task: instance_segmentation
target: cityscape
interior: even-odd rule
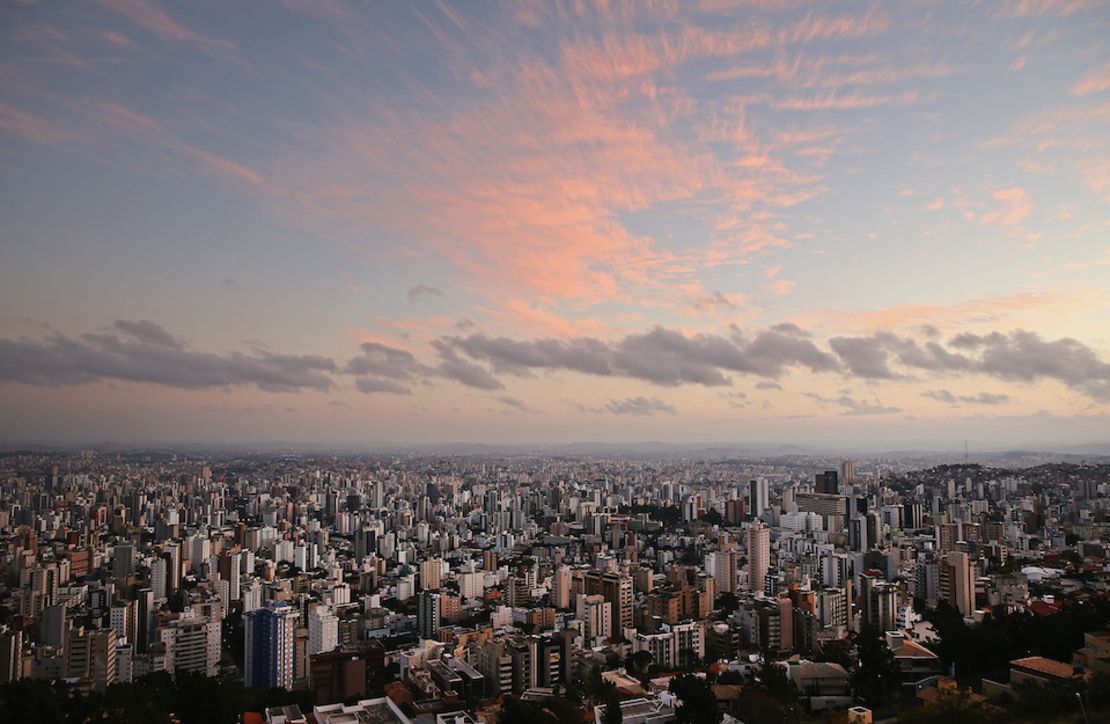
[[[615,721],[638,722],[707,721],[866,721],[877,713],[916,722],[961,715],[973,720],[1080,715],[1079,703],[1105,715],[1110,664],[1110,583],[1105,567],[1110,461],[1056,463],[1012,470],[963,461],[919,470],[896,459],[824,461],[814,455],[763,458],[524,454],[226,455],[83,451],[68,454],[13,452],[1,458],[5,574],[0,679],[45,718],[64,720],[64,700],[113,720],[155,716],[137,698],[113,699],[112,688],[155,680],[165,687],[202,677],[240,697],[209,691],[199,718],[275,722],[388,722]],[[24,682],[53,682],[53,689],[12,687]],[[233,708],[244,701],[259,702],[258,712]]]
[[[1110,1],[880,2],[869,0],[288,0],[253,4],[136,0],[65,3],[17,0],[0,10],[0,722],[168,724],[1087,724],[1110,721]]]

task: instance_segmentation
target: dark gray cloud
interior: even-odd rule
[[[411,394],[412,385],[444,378],[486,392],[504,389],[500,375],[531,377],[538,373],[566,371],[605,377],[629,378],[669,387],[691,384],[712,387],[729,387],[737,374],[761,377],[756,389],[782,389],[774,380],[791,369],[838,373],[866,380],[900,379],[921,371],[936,377],[978,375],[1025,383],[1052,379],[1098,401],[1110,400],[1110,366],[1091,348],[1072,338],[1045,340],[1035,333],[1019,330],[1010,333],[960,334],[945,342],[880,333],[867,336],[839,336],[828,340],[827,347],[794,324],[786,323],[747,334],[732,325],[729,335],[683,333],[657,326],[610,342],[588,337],[521,340],[476,332],[465,336],[446,336],[431,342],[436,357],[421,362],[412,352],[376,342],[362,343],[358,354],[341,366],[325,356],[276,354],[260,343],[249,344],[247,351],[216,353],[199,351],[151,320],[118,320],[105,332],[73,336],[48,331],[43,338],[0,339],[0,380],[42,385],[78,384],[103,380],[141,382],[191,389],[250,386],[272,391],[329,390],[341,376],[352,377],[356,388],[366,393]],[[949,404],[997,405],[1009,401],[1008,395],[997,393],[946,397],[943,389],[926,395]],[[843,406],[855,414],[875,414],[882,405]]]
[[[355,379],[355,385],[358,390],[366,394],[379,393],[387,393],[392,394],[407,395],[411,394],[411,390],[402,384],[393,380],[373,377],[359,377]]]
[[[382,377],[398,380],[412,379],[426,370],[410,352],[379,343],[367,342],[360,345],[361,356],[350,359],[343,371],[351,375]]]
[[[521,400],[507,395],[497,397],[497,400],[506,406],[522,412],[533,414],[539,411],[531,407]]]
[[[349,360],[343,371],[348,374],[357,376],[355,383],[357,389],[365,394],[376,393],[411,394],[411,390],[402,383],[428,376],[430,370],[418,362],[413,354],[405,350],[374,342],[367,342],[360,345],[360,355]]]
[[[960,403],[990,405],[1004,404],[1012,399],[1009,395],[1003,394],[983,392],[973,395],[956,395],[945,388],[923,392],[923,397],[953,405]]]
[[[478,365],[460,358],[452,346],[441,340],[433,343],[440,356],[440,363],[434,370],[439,375],[471,387],[484,390],[494,390],[503,389],[504,385],[486,369]]]
[[[407,296],[410,303],[414,303],[425,297],[436,296],[444,296],[444,292],[436,287],[421,284],[410,288],[407,292]]]
[[[172,349],[183,349],[183,344],[161,326],[149,320],[130,321],[126,320],[116,320],[112,328],[127,335],[139,342],[168,347]]]
[[[1089,346],[1068,337],[1047,342],[1034,332],[1017,330],[1007,334],[996,332],[984,335],[961,334],[950,339],[946,346],[934,341],[922,343],[887,333],[880,333],[866,337],[837,337],[829,340],[830,345],[854,376],[875,379],[891,379],[897,376],[889,364],[896,362],[908,369],[948,374],[974,373],[1009,381],[1032,382],[1042,379],[1053,379],[1099,401],[1110,400],[1110,364],[1103,362]]]
[[[727,392],[725,393],[719,393],[719,397],[727,401],[731,407],[741,409],[750,406],[750,401],[747,394],[743,392]]]
[[[267,391],[289,392],[306,389],[327,390],[333,386],[332,374],[339,370],[330,358],[313,355],[284,355],[256,349],[251,355],[238,352],[216,354],[187,349],[174,337],[153,322],[120,320],[112,327],[124,336],[113,333],[87,334],[76,338],[54,333],[42,340],[20,339],[0,339],[0,380],[40,385],[80,384],[104,380],[119,380],[189,389],[200,389],[239,386],[254,386]]]
[[[703,297],[695,299],[693,306],[697,308],[714,307],[721,306],[729,308],[736,308],[736,304],[719,291],[716,291]]]
[[[765,330],[748,339],[736,334],[732,339],[717,335],[702,334],[690,336],[660,327],[610,343],[591,338],[575,338],[568,340],[542,339],[525,341],[475,334],[464,337],[449,337],[440,341],[442,347],[460,351],[472,360],[488,363],[493,371],[524,376],[539,370],[563,370],[603,376],[626,376],[664,386],[695,384],[707,386],[725,386],[731,384],[726,372],[778,377],[789,366],[803,366],[815,371],[831,371],[839,368],[834,356],[820,350],[791,325],[785,330]]]
[[[980,354],[974,370],[1002,379],[1029,382],[1042,378],[1055,379],[1098,400],[1110,400],[1110,363],[1102,362],[1091,348],[1070,337],[1047,342],[1032,332],[1018,330],[1007,335],[998,333],[981,336],[966,334],[958,336],[949,342],[952,346]]]
[[[660,414],[677,415],[677,409],[658,398],[638,396],[621,400],[612,400],[607,403],[604,408],[607,412],[618,415],[649,416]]]
[[[490,337],[480,334],[473,334],[464,338],[450,338],[445,342],[450,346],[461,350],[472,358],[490,363],[494,371],[523,376],[530,375],[534,369],[560,369],[604,376],[615,374],[609,360],[611,352],[607,344],[595,339],[577,338],[565,342],[553,339],[542,339],[531,341],[519,341],[503,337]]]
[[[853,397],[845,390],[838,397],[832,398],[811,392],[803,393],[803,396],[813,399],[824,405],[834,405],[842,408],[841,414],[853,416],[891,414],[901,412],[901,408],[885,406],[877,399],[873,402],[865,400],[859,400]]]
[[[883,339],[878,336],[872,337],[835,337],[829,340],[829,345],[847,367],[849,373],[854,376],[870,379],[892,379],[896,376],[888,364],[888,353]]]

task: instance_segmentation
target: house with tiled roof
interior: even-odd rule
[[[886,632],[886,641],[893,654],[900,671],[900,680],[903,688],[908,692],[914,692],[935,683],[936,679],[944,673],[943,665],[938,655],[899,631]]]
[[[1070,664],[1041,656],[1029,656],[1010,661],[1009,684],[983,679],[983,693],[991,697],[1003,693],[1013,696],[1019,692],[1014,688],[1026,684],[1041,685],[1066,683],[1085,675],[1083,671]]]

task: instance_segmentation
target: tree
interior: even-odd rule
[[[899,713],[898,720],[901,724],[951,724],[967,722],[971,724],[990,721],[993,717],[991,710],[979,702],[971,699],[966,692],[943,692],[938,699],[920,707]]]
[[[739,607],[739,601],[736,595],[730,591],[718,594],[716,602],[716,608],[729,614],[735,612]]]
[[[615,685],[611,683],[607,683],[602,698],[602,702],[605,707],[603,722],[605,724],[621,724],[623,721],[623,715],[617,690]]]
[[[756,680],[752,684],[753,688],[763,691],[783,704],[790,704],[796,701],[798,697],[798,690],[783,667],[776,665],[765,658],[756,676]]]
[[[630,654],[628,661],[628,668],[635,673],[642,673],[646,671],[654,661],[654,659],[650,651],[645,650],[641,650]]]
[[[524,702],[517,699],[506,699],[498,717],[498,724],[558,724],[556,718],[546,711],[538,704],[531,702]]]
[[[668,690],[682,702],[676,711],[676,721],[681,723],[696,724],[706,724],[720,721],[721,718],[716,699],[708,682],[702,678],[689,673],[672,679]]]
[[[582,688],[584,693],[587,698],[594,702],[599,701],[605,692],[605,683],[599,666],[591,666],[582,678]]]
[[[870,624],[865,624],[856,640],[857,648],[857,666],[851,677],[856,696],[870,703],[877,703],[885,701],[889,693],[896,691],[899,686],[900,672],[892,651],[881,638],[878,628]]]

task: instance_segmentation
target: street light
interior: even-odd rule
[[[1075,692],[1075,696],[1079,702],[1083,716],[1085,724],[1089,724],[1089,722],[1085,708],[1082,696],[1080,692]]]

